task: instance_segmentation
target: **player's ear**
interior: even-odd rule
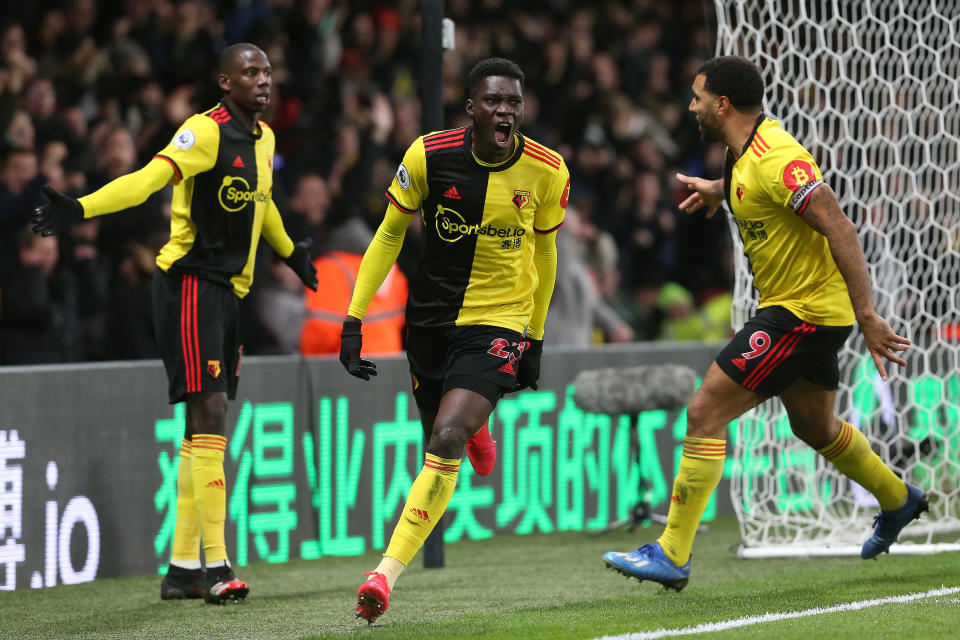
[[[221,72],[218,76],[218,83],[219,87],[223,93],[228,94],[230,91],[231,86],[230,79],[228,75]]]
[[[714,101],[714,107],[718,116],[725,115],[729,111],[732,106],[729,100],[726,96],[720,95]]]
[[[472,99],[468,98],[465,104],[465,109],[468,116],[472,118],[474,115],[474,105]]]

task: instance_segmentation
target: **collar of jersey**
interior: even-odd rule
[[[746,153],[754,139],[759,128],[766,119],[765,113],[761,112],[750,135],[747,140],[742,149],[739,157],[742,157]]]
[[[222,107],[227,110],[231,117],[231,122],[236,123],[236,127],[241,131],[244,131],[254,139],[259,140],[262,136],[263,132],[263,128],[260,123],[259,119],[255,122],[257,129],[256,131],[250,131],[245,129],[235,114],[224,100],[221,100],[216,108]]]
[[[472,132],[472,124],[466,128],[464,139],[464,147],[466,152],[477,166],[490,172],[498,172],[509,168],[514,165],[523,153],[524,143],[524,137],[518,132],[514,134],[515,138],[515,146],[514,153],[506,160],[497,164],[492,164],[486,163],[477,158],[473,152],[470,143]]]

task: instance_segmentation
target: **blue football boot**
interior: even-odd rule
[[[674,564],[665,554],[659,542],[651,544],[643,545],[633,552],[607,552],[602,556],[609,568],[613,569],[626,576],[635,578],[640,581],[647,580],[659,583],[665,587],[674,589],[678,592],[685,587],[688,581],[690,572],[690,561],[680,567]]]
[[[891,544],[895,542],[903,528],[913,520],[919,518],[921,513],[929,510],[928,499],[925,493],[918,488],[906,483],[907,489],[907,495],[905,503],[899,509],[887,511],[881,510],[874,520],[874,534],[862,545],[861,556],[864,560],[874,558],[883,552],[888,552]]]

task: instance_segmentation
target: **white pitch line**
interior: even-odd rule
[[[921,599],[960,593],[960,587],[943,587],[923,593],[916,593],[848,603],[829,607],[817,608],[794,612],[778,613],[768,613],[719,622],[705,623],[692,627],[673,629],[660,629],[652,631],[603,636],[593,640],[653,640],[662,638],[720,631],[763,623],[830,613],[858,610],[886,604],[908,602]]]

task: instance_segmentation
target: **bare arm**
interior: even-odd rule
[[[810,196],[810,200],[801,217],[810,227],[826,237],[834,260],[846,283],[858,325],[864,335],[866,345],[882,378],[888,379],[882,358],[906,367],[906,362],[895,353],[906,350],[911,343],[909,339],[895,334],[885,320],[877,314],[874,308],[872,288],[866,261],[854,225],[841,210],[835,194],[829,186],[825,184],[816,189]]]

